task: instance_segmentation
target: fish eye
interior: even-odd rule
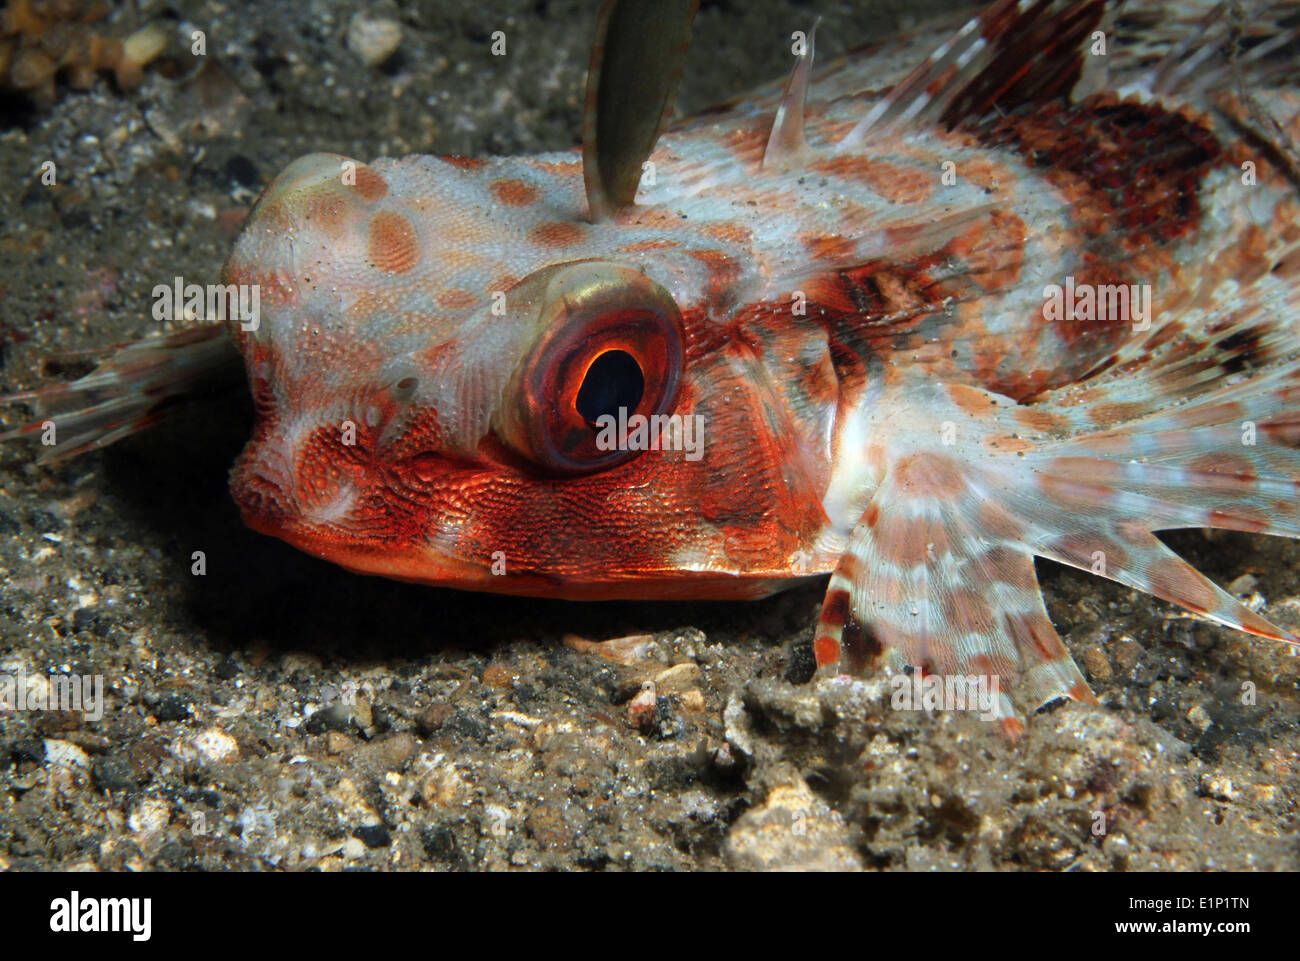
[[[535,316],[539,333],[511,387],[494,430],[509,447],[543,469],[559,473],[584,473],[611,466],[640,453],[608,442],[610,431],[601,431],[603,419],[667,414],[676,400],[683,361],[683,340],[680,313],[669,292],[637,270],[599,261],[575,262],[546,275],[536,294],[540,308]]]
[[[645,384],[643,371],[633,356],[625,351],[616,349],[602,353],[593,360],[583,379],[576,398],[576,409],[580,416],[590,424],[595,425],[605,416],[617,417],[620,410],[633,411],[637,409],[644,394]]]

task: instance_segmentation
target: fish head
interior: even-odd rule
[[[715,263],[664,239],[664,226],[587,222],[579,156],[570,153],[486,161],[415,157],[366,165],[319,153],[297,160],[268,187],[247,221],[223,273],[226,284],[258,285],[259,317],[228,322],[246,364],[257,415],[252,437],[231,473],[231,490],[248,525],[353,570],[426,583],[496,592],[581,598],[656,596],[752,596],[772,591],[824,516],[797,488],[780,430],[756,392],[742,344],[729,343],[725,320],[735,308]]]

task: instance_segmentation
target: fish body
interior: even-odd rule
[[[1004,723],[1055,698],[1092,698],[1047,615],[1033,570],[1036,555],[1084,568],[1257,635],[1298,642],[1204,578],[1160,543],[1153,531],[1194,525],[1300,536],[1300,205],[1293,148],[1300,121],[1287,3],[1265,7],[1249,25],[1197,19],[1214,11],[1192,5],[1175,20],[1136,4],[1133,35],[1115,28],[1115,3],[1001,0],[901,77],[862,57],[813,75],[810,37],[784,90],[753,96],[660,135],[633,203],[596,211],[580,151],[486,159],[416,156],[363,163],[324,153],[295,160],[264,192],[235,245],[221,280],[260,291],[260,317],[226,325],[244,361],[258,416],[253,436],[231,472],[231,489],[247,524],[357,571],[445,586],[569,598],[761,596],[810,576],[832,574],[813,649],[824,674],[895,670],[997,678]]]

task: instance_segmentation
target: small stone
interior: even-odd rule
[[[1205,709],[1202,705],[1196,704],[1187,712],[1186,716],[1189,723],[1198,730],[1203,733],[1214,723]]]
[[[25,738],[13,742],[8,749],[12,760],[17,761],[27,760],[39,764],[44,764],[46,755],[46,741],[38,738]]]
[[[325,739],[326,752],[333,755],[343,754],[353,746],[353,739],[343,733],[331,731],[326,734]]]
[[[1111,654],[1116,665],[1120,670],[1126,672],[1132,670],[1141,657],[1143,650],[1140,644],[1130,637],[1124,636],[1116,640],[1111,646]]]
[[[690,690],[681,694],[680,699],[681,706],[686,712],[696,714],[704,712],[706,708],[706,702],[703,693],[698,690]]]
[[[223,680],[229,680],[242,673],[242,669],[238,663],[233,657],[229,655],[215,667],[213,673],[219,678]]]
[[[518,674],[507,666],[499,664],[492,664],[485,669],[482,676],[482,681],[486,686],[496,689],[501,690],[510,689],[518,678]]]
[[[101,758],[95,762],[92,768],[92,780],[101,792],[110,793],[119,793],[133,789],[137,786],[137,782],[131,771],[129,764],[118,758],[112,756]]]
[[[862,863],[853,846],[850,832],[839,815],[813,794],[805,783],[800,781],[773,788],[764,804],[745,813],[729,832],[726,843],[727,858],[733,867],[744,870],[841,871],[862,869]]]
[[[660,673],[653,678],[653,682],[660,693],[677,692],[685,691],[697,686],[701,678],[702,672],[699,666],[693,663],[681,663]]]
[[[1234,801],[1240,794],[1229,777],[1224,775],[1207,773],[1202,776],[1200,782],[1201,794],[1222,801]]]
[[[98,630],[99,624],[99,616],[96,608],[87,606],[79,608],[73,613],[72,624],[75,633],[84,633],[88,632],[98,634],[102,633]]]
[[[358,697],[353,704],[347,704],[341,700],[311,715],[302,728],[309,734],[321,734],[328,730],[343,732],[368,731],[373,722],[373,716],[368,700]]]
[[[1084,666],[1092,680],[1099,681],[1107,681],[1114,675],[1111,665],[1104,652],[1100,648],[1091,646],[1085,649],[1082,658]]]
[[[1233,580],[1228,586],[1229,593],[1239,596],[1249,595],[1254,590],[1259,581],[1251,574],[1247,573],[1241,575]]]
[[[402,42],[403,36],[401,24],[394,19],[371,15],[359,10],[352,18],[348,27],[346,40],[348,49],[368,67],[378,67],[394,54]]]
[[[541,805],[532,810],[525,819],[525,827],[530,836],[540,845],[545,848],[565,848],[571,843],[571,834],[564,821],[562,812],[557,806]]]
[[[406,767],[418,748],[418,743],[412,734],[403,732],[382,737],[361,746],[357,752],[358,759],[375,767],[390,771],[401,771]]]
[[[80,747],[65,740],[46,739],[44,743],[44,760],[47,765],[68,768],[83,771],[89,771],[91,766],[90,758]]]
[[[655,658],[659,653],[653,634],[632,635],[600,642],[591,641],[574,634],[566,634],[561,640],[566,646],[581,653],[592,653],[618,664],[630,666]]]
[[[224,168],[225,175],[231,183],[250,189],[256,188],[259,184],[259,178],[256,166],[248,157],[238,154],[228,159]]]
[[[442,728],[456,711],[448,701],[434,701],[416,719],[417,728],[423,736],[428,736]]]
[[[203,761],[212,763],[233,761],[239,757],[239,746],[235,739],[219,729],[214,727],[206,730],[189,740],[189,744]]]
[[[629,701],[627,711],[628,719],[632,726],[643,733],[649,734],[654,728],[657,714],[657,696],[653,682],[646,684],[640,692]]]
[[[354,836],[369,848],[374,849],[391,845],[391,836],[387,828],[382,825],[376,824],[358,827],[353,832]]]
[[[323,669],[323,665],[320,659],[314,655],[299,651],[288,651],[281,657],[281,668],[286,675],[298,673],[311,677],[319,677]]]
[[[190,716],[190,706],[182,699],[178,697],[171,697],[159,703],[153,710],[154,717],[161,722],[171,722],[184,720]]]
[[[62,528],[63,523],[55,514],[47,510],[34,510],[28,516],[29,522],[37,533],[43,534],[57,532]]]
[[[734,691],[730,696],[723,715],[725,736],[734,753],[746,757],[753,755],[753,730],[742,699]]]
[[[128,818],[128,826],[133,832],[146,838],[157,834],[166,828],[170,821],[171,807],[169,803],[160,799],[147,799],[140,802],[132,811]]]

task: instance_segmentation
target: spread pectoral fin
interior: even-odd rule
[[[1062,697],[1092,701],[1092,695],[1048,617],[1034,572],[1033,555],[1017,538],[1017,525],[981,490],[983,478],[967,473],[958,459],[935,450],[909,455],[895,464],[865,510],[832,577],[817,629],[815,651],[819,667],[860,675],[880,666],[896,671],[908,667],[949,678],[977,678],[997,692],[995,713],[1013,732],[1019,725],[1017,714]]]
[[[1300,537],[1300,419],[1294,413],[1296,370],[1286,366],[1209,389],[1171,409],[1158,409],[1105,429],[1083,430],[1078,407],[1045,402],[1027,407],[978,388],[916,382],[878,404],[879,431],[891,438],[876,456],[885,465],[831,579],[814,644],[819,666],[857,675],[879,667],[998,680],[1004,719],[1061,697],[1089,701],[1092,695],[1048,618],[1034,572],[1034,557],[1051,558],[1153,595],[1228,627],[1299,646],[1297,633],[1272,623],[1209,581],[1156,538],[1155,531],[1196,526]]]

